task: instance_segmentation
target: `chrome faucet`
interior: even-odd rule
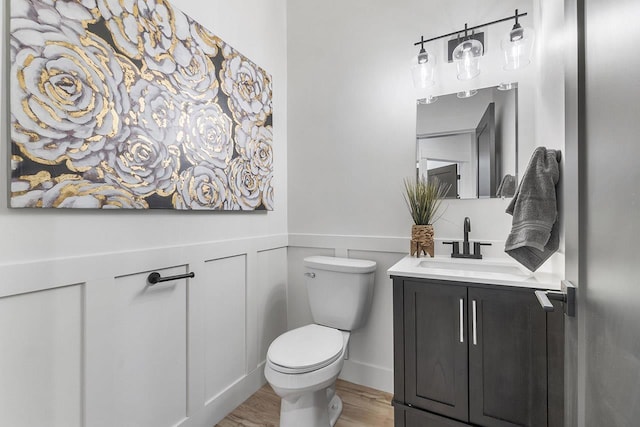
[[[463,226],[464,238],[462,242],[462,253],[460,253],[459,246],[460,241],[453,241],[443,242],[443,244],[448,244],[452,245],[452,250],[451,257],[456,258],[467,258],[482,259],[481,246],[488,246],[492,243],[474,242],[474,249],[472,254],[470,248],[469,234],[471,230],[471,222],[469,217],[465,217]]]

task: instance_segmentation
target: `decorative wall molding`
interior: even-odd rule
[[[345,364],[339,378],[358,384],[363,385],[390,393],[393,393],[393,369],[388,367],[384,367],[370,364],[354,360],[345,360]]]
[[[0,388],[0,396],[9,396],[19,404],[14,411],[0,411],[0,425],[13,425],[28,407],[33,419],[44,420],[52,427],[124,425],[124,420],[153,426],[211,427],[264,384],[263,369],[265,345],[287,329],[286,317],[272,315],[274,301],[286,304],[286,261],[287,235],[271,235],[182,246],[165,247],[0,265],[0,303],[7,313],[18,310],[40,313],[30,322],[21,322],[20,336],[15,336],[16,327],[9,319],[0,326],[0,337],[8,344],[0,361],[0,369],[14,373]],[[29,375],[31,342],[41,343],[42,366],[37,373],[52,380],[41,384],[39,396],[64,396],[65,404],[51,400],[62,412],[50,418],[47,405],[31,408],[34,379]],[[146,279],[150,271],[158,271],[164,276],[194,272],[196,277],[148,286]],[[75,373],[76,383],[59,380],[58,375]],[[73,326],[60,330],[58,318]],[[127,384],[127,394],[117,391],[123,381]],[[60,358],[73,350],[76,359]],[[70,339],[70,331],[79,331]],[[160,410],[148,411],[149,405]]]
[[[0,276],[3,280],[0,290],[0,297],[86,282],[111,276],[114,271],[120,276],[172,266],[203,263],[208,260],[228,257],[250,252],[258,252],[276,248],[282,248],[288,246],[288,235],[261,236],[253,238],[232,239],[187,245],[142,249],[132,251],[103,253],[81,256],[35,260],[22,263],[0,264]]]
[[[389,252],[408,253],[409,248],[410,236],[403,237],[369,236],[347,235],[309,234],[297,233],[289,233],[289,246],[296,247],[323,248],[341,248],[355,250],[361,250],[381,252]]]

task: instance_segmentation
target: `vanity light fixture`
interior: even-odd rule
[[[476,33],[474,30],[514,19],[515,25],[501,44],[505,59],[505,70],[514,70],[527,65],[530,61],[531,48],[533,43],[533,31],[522,27],[517,20],[528,13],[519,13],[516,8],[514,15],[493,21],[470,27],[466,23],[463,29],[425,40],[423,35],[413,46],[420,46],[420,51],[413,61],[412,70],[414,85],[417,89],[424,89],[432,86],[436,83],[434,78],[435,68],[435,56],[424,48],[424,44],[432,41],[453,36],[458,36],[448,41],[448,61],[456,63],[458,80],[472,80],[480,74],[480,59],[485,53],[483,32]],[[475,90],[464,90],[457,95],[461,97],[469,97],[475,94]]]

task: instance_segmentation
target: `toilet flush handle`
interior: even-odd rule
[[[311,278],[315,278],[316,274],[315,276],[315,273],[311,272],[307,272],[305,273],[304,274],[304,275]]]

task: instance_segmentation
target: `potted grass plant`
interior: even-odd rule
[[[412,227],[411,248],[411,256],[415,255],[419,257],[424,253],[425,257],[428,253],[432,258],[434,255],[434,234],[433,223],[439,219],[441,215],[439,213],[442,201],[450,189],[450,185],[442,183],[436,180],[429,181],[423,178],[416,180],[404,179],[404,185],[405,189],[404,198],[414,223]]]

